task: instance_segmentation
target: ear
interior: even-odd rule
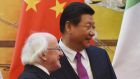
[[[47,54],[46,53],[42,53],[40,56],[41,60],[46,61],[47,60],[46,56]]]
[[[65,25],[65,29],[67,33],[71,33],[72,27],[71,23],[69,22],[71,21],[66,21]]]

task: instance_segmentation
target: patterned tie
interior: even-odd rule
[[[81,61],[81,57],[82,55],[78,52],[77,51],[76,57],[75,57],[77,61],[77,72],[80,79],[89,79],[87,72]]]

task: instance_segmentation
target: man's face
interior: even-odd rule
[[[71,41],[72,42],[78,45],[83,47],[84,48],[89,46],[90,45],[90,41],[94,35],[95,25],[95,23],[94,23],[92,15],[87,14],[83,14],[81,17],[81,20],[79,24],[77,25],[72,25],[71,33],[70,37]]]
[[[47,66],[48,64],[52,72],[53,71],[54,71],[60,68],[61,66],[59,59],[63,56],[63,52],[62,54],[61,50],[58,45],[57,41],[53,42],[55,41],[53,41],[49,42],[49,43],[48,47],[49,46],[47,50],[46,56],[47,60],[46,58]]]

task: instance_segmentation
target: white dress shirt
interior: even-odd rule
[[[77,73],[76,61],[75,57],[77,53],[77,52],[69,48],[65,45],[64,44],[60,39],[59,44],[60,48],[62,49],[68,60],[71,65],[76,73]],[[85,50],[84,50],[80,51],[80,52],[82,56],[81,59],[83,65],[87,71],[89,78],[89,79],[93,79],[93,75],[91,69],[89,59]]]
[[[39,68],[47,74],[50,75],[49,71],[43,66],[39,64],[35,64],[33,65]]]

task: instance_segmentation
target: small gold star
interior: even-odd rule
[[[26,12],[27,11],[30,9],[32,9],[36,12],[37,12],[36,5],[41,1],[37,0],[24,0],[27,4]]]
[[[67,2],[61,3],[58,2],[60,1],[56,0],[56,5],[54,7],[50,8],[56,12],[56,17],[61,13],[63,12],[63,9],[66,3]]]

